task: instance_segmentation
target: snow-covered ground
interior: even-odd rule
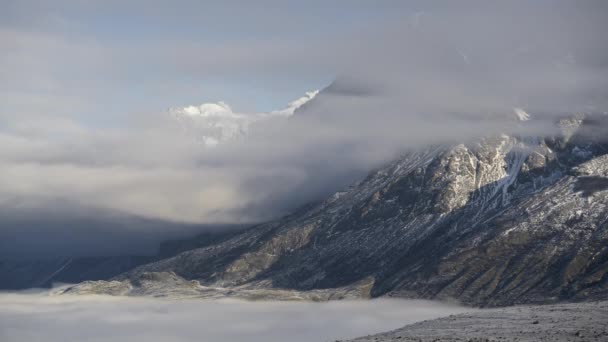
[[[608,341],[608,301],[594,302],[528,306],[517,306],[484,310],[441,318],[429,321],[416,323],[390,332],[359,338],[350,342],[386,342],[390,341],[413,342],[445,342],[468,341],[476,342],[501,341],[533,342],[546,341],[554,342],[577,341],[596,342]]]

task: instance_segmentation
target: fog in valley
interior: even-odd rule
[[[395,329],[410,323],[473,310],[453,305],[427,301],[411,300],[334,301],[321,303],[301,302],[249,302],[234,300],[200,300],[194,299],[176,300],[145,298],[127,298],[99,296],[49,296],[45,293],[28,294],[0,293],[0,341],[43,341],[47,342],[82,341],[222,341],[265,341],[332,341]]]

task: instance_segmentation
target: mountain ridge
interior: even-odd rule
[[[213,147],[231,140],[242,138],[247,135],[252,125],[261,122],[275,118],[284,118],[292,116],[298,109],[310,102],[319,94],[319,90],[307,91],[303,96],[288,103],[286,107],[281,109],[267,112],[247,113],[235,112],[229,105],[222,101],[215,103],[204,103],[196,106],[192,105],[184,107],[177,107],[169,108],[168,113],[181,127],[186,133],[190,134],[205,147]]]
[[[601,133],[607,115],[597,114],[559,120],[557,124],[562,133],[558,136],[545,137],[495,136],[464,144],[440,145],[408,153],[398,160],[372,173],[362,181],[320,203],[278,220],[250,228],[221,243],[184,252],[173,257],[140,266],[112,279],[132,283],[148,273],[170,272],[185,279],[198,281],[201,285],[221,288],[280,289],[303,291],[343,288],[363,282],[370,284],[369,297],[388,296],[433,299],[450,299],[477,306],[499,306],[526,303],[543,303],[608,297],[608,188],[603,185],[608,176],[608,146]]]

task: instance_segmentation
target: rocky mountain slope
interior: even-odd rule
[[[0,260],[0,290],[18,290],[32,288],[45,288],[64,283],[71,284],[79,283],[84,281],[109,279],[128,271],[140,265],[164,259],[178,254],[184,251],[219,243],[237,234],[246,227],[235,225],[224,226],[207,228],[210,230],[185,239],[175,239],[162,242],[156,255],[83,256],[79,257],[62,257],[28,260]]]
[[[88,280],[108,279],[132,269],[137,266],[154,261],[155,257],[147,256],[102,256],[96,257],[55,258],[40,260],[0,260],[0,290],[18,290],[30,288],[46,288],[58,283],[76,283]]]
[[[198,280],[202,286],[245,289],[274,288],[297,290],[330,289],[365,284],[365,296],[397,296],[421,298],[455,299],[469,304],[486,306],[552,302],[608,297],[608,145],[604,137],[608,129],[606,114],[569,116],[556,123],[561,133],[548,137],[495,136],[463,144],[435,146],[406,154],[399,160],[370,174],[367,178],[321,203],[310,206],[282,219],[254,227],[220,243],[183,252],[173,257],[147,264],[116,277],[116,281],[135,283],[147,273],[169,272],[188,280]]]

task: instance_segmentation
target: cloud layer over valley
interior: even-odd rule
[[[67,341],[76,340],[99,341],[225,341],[325,341],[355,337],[397,328],[409,323],[474,310],[451,305],[425,301],[384,300],[362,301],[343,301],[323,303],[288,302],[245,302],[233,300],[212,301],[208,300],[180,300],[106,297],[102,296],[53,297],[37,294],[0,294],[0,340],[5,341]]]

